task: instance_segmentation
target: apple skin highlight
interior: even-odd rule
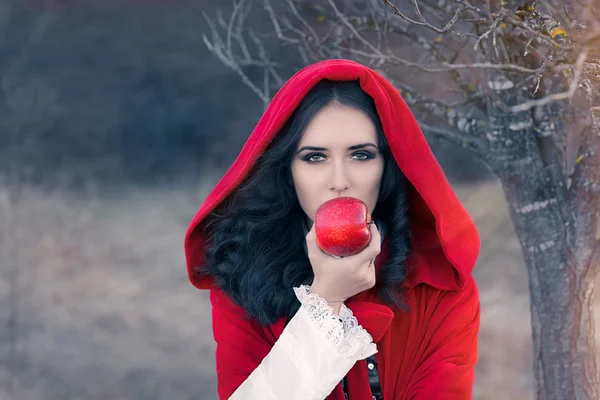
[[[352,197],[339,197],[330,200],[322,204],[316,212],[315,217],[315,231],[317,244],[321,250],[330,255],[340,257],[350,256],[358,253],[365,249],[370,243],[371,237],[369,226],[372,222],[370,216],[367,205],[359,199]]]

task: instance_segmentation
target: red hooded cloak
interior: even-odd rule
[[[388,142],[397,164],[409,181],[411,244],[407,264],[411,266],[408,276],[401,284],[409,312],[394,311],[379,300],[374,290],[359,294],[345,302],[359,322],[371,335],[378,348],[377,358],[384,399],[471,399],[477,353],[477,338],[480,320],[479,293],[471,273],[479,253],[479,237],[473,222],[453,192],[441,168],[430,149],[416,120],[396,88],[379,73],[353,61],[343,60],[327,60],[306,67],[294,75],[276,94],[233,164],[202,204],[190,225],[185,238],[185,250],[189,279],[198,289],[211,289],[213,332],[217,345],[216,356],[219,397],[227,399],[261,362],[284,329],[285,318],[270,326],[262,326],[257,321],[244,319],[244,311],[213,285],[212,279],[197,274],[203,261],[204,240],[201,227],[203,221],[247,176],[258,157],[266,148],[310,89],[321,80],[359,80],[362,89],[373,98]],[[371,400],[365,360],[360,360],[347,374],[350,399]],[[375,264],[380,269],[387,257],[387,239]],[[341,384],[326,399],[331,400],[344,400]],[[234,344],[246,342],[243,350]]]

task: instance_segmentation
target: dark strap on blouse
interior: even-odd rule
[[[366,362],[369,382],[372,395],[374,400],[383,400],[383,397],[380,384],[377,361],[374,354],[366,358]],[[345,397],[345,399],[349,400],[347,380],[347,376],[345,376],[342,381],[342,386]]]

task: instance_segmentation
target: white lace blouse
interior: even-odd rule
[[[308,286],[303,285],[294,289],[301,306],[263,361],[238,388],[229,400],[323,400],[328,396],[356,362],[376,353],[377,349],[369,333],[360,326],[348,307],[342,305],[339,315],[333,314],[333,310],[323,298],[311,293]]]

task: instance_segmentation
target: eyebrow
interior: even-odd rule
[[[362,149],[368,147],[374,147],[375,149],[379,149],[378,148],[375,144],[369,142],[367,143],[360,143],[362,144],[355,145],[348,147],[348,150],[355,150]],[[296,154],[297,154],[305,150],[318,151],[324,151],[328,150],[327,148],[310,146],[304,146],[298,150]]]

